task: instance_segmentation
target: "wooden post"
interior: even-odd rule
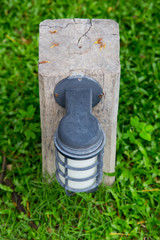
[[[106,140],[104,158],[104,164],[103,171],[109,173],[115,172],[116,142],[117,114],[118,110],[120,74],[119,49],[119,28],[117,23],[113,20],[101,19],[95,19],[91,20],[87,19],[57,19],[55,20],[46,20],[40,23],[39,56],[39,80],[40,102],[42,142],[43,173],[48,172],[51,176],[55,171],[55,159],[53,137],[55,131],[61,118],[63,117],[65,110],[56,103],[54,97],[54,88],[57,83],[68,76],[73,75],[85,75],[96,79],[102,86],[104,93],[102,100],[93,110],[93,114],[97,117],[106,134]],[[105,184],[111,185],[116,178],[105,176]]]

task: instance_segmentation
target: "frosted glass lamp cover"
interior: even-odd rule
[[[72,159],[68,159],[68,164],[69,166],[77,168],[77,170],[68,169],[68,176],[72,178],[78,178],[81,180],[81,179],[91,177],[91,176],[96,174],[97,170],[97,166],[95,166],[87,170],[80,171],[79,169],[82,168],[89,167],[91,166],[97,162],[97,156],[96,156],[89,159],[81,161],[82,160],[76,160],[76,161]],[[80,181],[78,182],[70,180],[68,180],[68,185],[70,188],[77,189],[83,189],[91,187],[96,181],[96,175],[95,177],[85,181]],[[65,174],[65,167],[58,163],[59,165],[60,170]],[[59,153],[58,154],[63,163],[65,163],[65,159],[63,155]],[[61,175],[59,173],[59,177],[64,184],[65,184],[65,178]]]

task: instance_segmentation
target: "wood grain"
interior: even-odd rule
[[[102,86],[104,94],[100,103],[93,109],[93,113],[99,120],[106,134],[106,139],[103,171],[109,173],[115,172],[116,144],[116,138],[117,120],[119,93],[120,75],[119,48],[119,28],[117,23],[113,20],[101,19],[95,19],[91,20],[87,19],[57,19],[55,20],[46,20],[40,23],[39,50],[39,63],[46,61],[50,63],[39,64],[39,81],[40,103],[41,119],[42,141],[43,174],[48,173],[52,176],[55,171],[55,159],[53,137],[55,131],[61,118],[65,115],[65,110],[56,104],[53,93],[56,84],[67,76],[74,75],[85,75],[96,79]],[[114,183],[115,178],[106,176],[104,180],[106,184],[110,185]],[[55,42],[56,46],[52,47]]]

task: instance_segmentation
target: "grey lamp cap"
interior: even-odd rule
[[[100,86],[96,81],[89,78],[88,83],[84,85],[82,81],[78,81],[79,77],[74,79],[71,83],[68,78],[68,85],[63,79],[61,85],[61,89],[58,90],[59,86],[55,88],[56,93],[61,92],[62,97],[62,91],[65,99],[66,115],[62,119],[56,132],[54,138],[55,145],[58,151],[64,155],[73,159],[87,159],[92,157],[96,155],[103,149],[105,141],[105,136],[103,131],[97,119],[92,114],[92,106],[96,104],[100,101],[98,97],[102,90]],[[65,84],[65,90],[63,89]]]

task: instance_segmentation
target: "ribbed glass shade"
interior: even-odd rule
[[[80,171],[81,168],[91,167],[97,163],[97,156],[94,157],[86,160],[76,160],[68,159],[68,166],[71,167],[77,168],[77,170],[68,169],[68,176],[72,178],[77,178],[81,180],[81,179],[90,177],[96,174],[97,170],[97,165],[87,170]],[[77,181],[68,180],[68,185],[70,188],[77,189],[83,189],[91,187],[96,181],[96,177],[94,177],[90,179],[89,180],[76,182]],[[58,163],[58,165],[61,171],[65,174],[65,167]],[[63,155],[59,153],[58,154],[63,163],[65,163],[65,159]],[[60,174],[59,173],[59,177],[61,181],[65,184],[65,178]]]
[[[76,159],[71,159],[64,156],[59,152],[56,149],[56,173],[57,179],[61,186],[65,188],[67,194],[69,195],[68,191],[75,192],[91,192],[97,189],[98,186],[102,178],[102,166],[103,164],[102,159],[103,155],[103,151],[96,156],[92,157],[92,158],[80,160]]]

